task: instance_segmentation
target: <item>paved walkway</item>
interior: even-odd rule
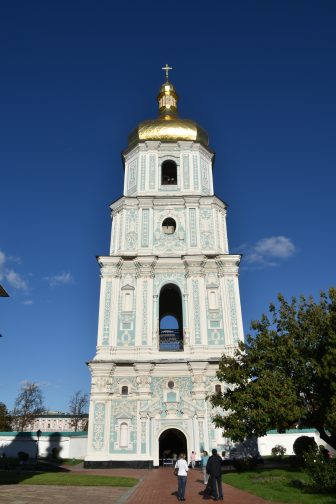
[[[0,487],[0,504],[90,504],[94,503],[101,504],[174,504],[178,502],[176,493],[177,487],[177,479],[173,474],[173,468],[163,468],[151,470],[119,469],[93,470],[85,470],[77,468],[72,471],[78,473],[118,476],[126,476],[138,478],[140,482],[137,486],[130,489],[109,487],[79,487],[23,485],[4,485]],[[186,500],[194,504],[212,501],[203,501],[201,493],[204,488],[202,473],[198,470],[189,470],[186,492]],[[224,484],[224,504],[266,504],[270,502]]]
[[[132,494],[127,499],[126,504],[174,504],[178,502],[177,497],[177,477],[173,475],[173,468],[162,468],[162,469],[150,471],[147,476],[136,488]],[[200,503],[213,502],[204,500],[201,494],[205,487],[203,483],[203,475],[199,469],[189,470],[188,475],[185,497],[187,501],[194,504]],[[270,502],[224,484],[223,486],[224,504],[265,504]]]

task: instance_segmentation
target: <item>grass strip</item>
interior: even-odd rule
[[[309,481],[307,475],[301,471],[289,469],[258,470],[247,472],[225,474],[223,478],[224,482],[236,488],[241,489],[270,501],[275,501],[288,504],[335,504],[336,500],[336,493],[329,493],[323,494],[314,492],[309,489]]]
[[[101,486],[124,487],[131,487],[137,484],[138,480],[134,478],[93,475],[56,473],[49,473],[33,474],[25,473],[17,474],[13,472],[0,472],[0,484],[16,484],[39,485],[49,485],[72,486]]]

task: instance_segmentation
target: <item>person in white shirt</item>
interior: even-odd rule
[[[183,453],[181,453],[175,465],[175,469],[179,470],[178,471],[178,500],[181,501],[185,501],[185,491],[187,479],[188,465],[186,461],[186,455]]]

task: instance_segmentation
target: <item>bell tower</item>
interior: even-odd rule
[[[159,118],[142,122],[129,134],[128,145],[123,153],[124,175],[124,195],[111,205],[112,223],[110,255],[98,257],[101,279],[97,348],[95,357],[89,364],[92,377],[86,467],[117,466],[149,467],[158,466],[166,458],[172,458],[181,451],[194,451],[199,455],[202,450],[224,449],[228,441],[213,424],[211,407],[206,397],[222,386],[215,377],[221,355],[232,353],[243,335],[238,279],[240,256],[229,254],[226,224],[226,204],[213,194],[213,152],[206,132],[195,121],[179,118],[176,90],[168,79],[169,66],[165,65],[166,79],[158,93]]]

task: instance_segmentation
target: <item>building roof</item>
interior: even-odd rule
[[[0,286],[0,297],[9,297],[9,295],[1,285]]]

